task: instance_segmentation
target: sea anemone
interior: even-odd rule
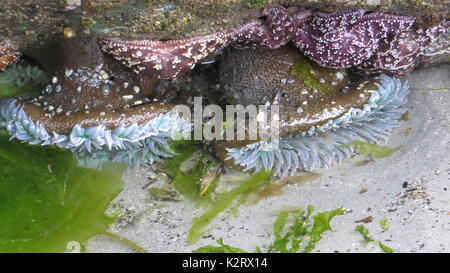
[[[405,105],[408,92],[408,86],[397,79],[385,75],[381,75],[377,84],[379,90],[374,90],[368,103],[361,109],[353,108],[340,118],[328,123],[328,129],[315,130],[314,127],[306,132],[281,139],[277,141],[267,141],[250,144],[242,148],[229,148],[226,160],[232,160],[246,170],[254,169],[255,173],[263,169],[274,170],[275,175],[285,176],[300,170],[310,171],[321,168],[329,167],[334,163],[340,163],[343,159],[351,156],[354,152],[351,142],[356,140],[377,143],[381,141],[386,141],[391,131],[399,125],[399,120],[406,111]]]
[[[12,137],[33,145],[53,145],[72,150],[79,159],[81,164],[96,167],[106,160],[125,162],[135,166],[152,163],[165,157],[173,156],[174,152],[170,148],[170,142],[185,130],[189,130],[190,124],[180,117],[178,113],[171,111],[174,105],[157,101],[150,96],[155,82],[153,79],[143,80],[117,62],[104,55],[93,38],[74,38],[58,41],[56,48],[59,53],[57,68],[51,81],[37,97],[30,99],[17,97],[0,100],[0,126],[5,127]]]
[[[244,104],[248,104],[249,100],[254,103],[264,104],[264,100],[258,99],[271,97],[281,89],[280,78],[270,78],[272,74],[283,77],[283,82],[291,81],[291,85],[284,86],[285,99],[280,102],[281,113],[280,136],[279,140],[257,141],[251,143],[243,141],[217,142],[218,156],[230,165],[257,172],[263,169],[272,170],[275,175],[286,176],[300,170],[309,171],[331,166],[354,154],[353,140],[374,143],[386,141],[391,131],[399,125],[399,120],[406,111],[406,97],[408,93],[408,86],[397,78],[381,75],[354,87],[340,88],[327,88],[328,94],[318,94],[301,97],[297,96],[302,92],[308,94],[312,82],[298,77],[292,68],[299,60],[306,61],[303,57],[289,49],[282,49],[283,52],[260,52],[254,51],[233,53],[239,58],[228,58],[223,65],[227,66],[240,67],[235,61],[244,60],[245,65],[230,72],[227,67],[222,68],[223,80],[231,81],[226,90],[233,98]],[[302,67],[311,67],[311,75],[320,77],[320,82],[329,82],[323,73],[335,74],[336,70],[325,70],[311,64]],[[344,112],[335,110],[336,114],[330,117],[333,112],[327,105],[328,100],[336,101],[334,109],[345,109]],[[299,112],[291,111],[302,105],[312,105]],[[344,70],[341,77],[344,83],[347,77]],[[305,117],[315,117],[317,121],[311,122],[312,118]],[[294,122],[287,122],[294,118],[296,114]],[[356,100],[363,98],[362,103]],[[338,86],[337,81],[333,86]],[[319,74],[318,69],[322,69]]]
[[[170,147],[170,142],[176,138],[179,132],[189,128],[190,124],[183,120],[177,115],[170,112],[159,115],[142,125],[133,124],[129,126],[121,126],[110,130],[103,125],[92,126],[84,128],[77,123],[68,134],[61,134],[47,131],[44,125],[38,121],[33,121],[24,110],[23,106],[17,103],[17,99],[6,99],[0,102],[0,127],[5,127],[12,137],[20,141],[34,145],[54,145],[72,150],[83,165],[90,167],[97,167],[101,163],[106,161],[123,162],[136,166],[143,164],[152,164],[166,157],[170,157],[175,154]]]

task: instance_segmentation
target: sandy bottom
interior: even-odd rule
[[[209,232],[195,245],[186,244],[187,234],[191,226],[192,218],[201,214],[189,201],[163,202],[155,201],[144,187],[148,182],[148,170],[129,171],[125,176],[125,189],[112,203],[126,212],[126,216],[113,225],[110,230],[139,244],[150,252],[188,252],[201,246],[214,243],[219,238],[223,238],[226,244],[252,251],[258,246],[268,245],[274,240],[271,236],[276,213],[287,208],[304,208],[310,204],[315,206],[317,211],[331,210],[343,206],[348,212],[333,219],[332,224],[333,231],[327,232],[317,246],[314,252],[380,252],[378,247],[364,243],[360,234],[355,231],[356,221],[369,216],[374,218],[372,223],[365,224],[374,238],[391,247],[397,252],[450,252],[450,147],[450,91],[425,91],[411,90],[409,97],[409,120],[402,123],[385,145],[392,147],[403,145],[402,149],[389,157],[370,162],[363,166],[358,166],[366,157],[356,156],[335,167],[321,171],[318,179],[286,186],[284,195],[267,198],[254,205],[241,205],[237,217],[224,212],[209,226]],[[412,88],[450,88],[450,65],[440,65],[419,70],[405,78]],[[134,252],[127,246],[106,236],[100,235],[91,239],[87,245],[87,252]],[[384,218],[389,219],[390,229],[383,232],[378,221]]]

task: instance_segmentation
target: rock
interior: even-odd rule
[[[166,39],[177,39],[210,33],[238,25],[244,22],[258,17],[260,8],[268,1],[262,0],[227,0],[223,1],[207,0],[187,0],[170,2],[162,0],[120,0],[116,1],[102,0],[91,1],[57,0],[23,0],[19,2],[14,0],[2,0],[0,4],[0,24],[5,27],[0,28],[0,36],[16,40],[20,45],[22,49],[33,48],[57,36],[62,36],[65,28],[70,27],[79,34],[107,37]],[[448,11],[450,7],[450,0],[339,0],[321,0],[285,1],[275,0],[270,3],[280,3],[291,6],[296,4],[302,7],[315,8],[328,12],[355,7],[396,12],[409,15],[419,15],[425,10],[431,12]]]

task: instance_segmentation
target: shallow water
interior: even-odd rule
[[[374,221],[365,225],[376,239],[388,245],[397,252],[450,252],[449,223],[450,139],[450,114],[448,110],[450,99],[450,91],[418,91],[414,89],[410,92],[408,105],[410,116],[393,134],[385,145],[392,147],[403,145],[403,149],[386,158],[363,164],[365,156],[357,156],[329,169],[320,171],[319,179],[286,186],[284,195],[267,198],[254,205],[241,207],[237,217],[226,212],[219,215],[209,227],[208,235],[193,246],[186,243],[187,233],[191,226],[192,218],[200,214],[189,201],[175,202],[160,202],[153,200],[143,187],[147,184],[148,171],[128,172],[125,176],[125,190],[112,202],[128,211],[128,218],[113,225],[110,230],[132,240],[151,252],[188,252],[201,246],[209,244],[215,245],[215,241],[220,238],[227,244],[250,251],[254,250],[256,246],[269,245],[273,239],[271,235],[276,213],[283,209],[295,207],[304,208],[309,204],[314,205],[318,211],[334,209],[342,206],[349,210],[346,214],[336,217],[332,222],[333,231],[327,232],[314,251],[319,252],[380,252],[379,248],[363,242],[362,237],[355,231],[356,221],[369,216],[374,217]],[[446,64],[418,70],[405,78],[412,88],[450,88],[450,65]],[[132,252],[131,249],[117,241],[101,235],[93,238],[87,243],[87,252]],[[378,221],[384,218],[388,219],[390,226],[389,230],[383,232]]]

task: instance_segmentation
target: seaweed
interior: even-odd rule
[[[205,205],[211,202],[211,195],[218,178],[215,172],[211,180],[203,184],[202,183],[208,175],[208,171],[218,165],[218,163],[206,160],[209,155],[208,152],[201,150],[200,143],[197,141],[180,140],[173,143],[170,147],[178,154],[168,161],[165,171],[173,178],[175,189],[185,197],[191,200],[197,201],[197,206]],[[188,168],[183,168],[187,161],[191,161],[191,166]]]
[[[311,71],[314,71],[312,65],[307,62],[303,60],[299,60],[292,65],[290,69],[290,73],[296,77],[298,79],[304,82],[305,85],[312,89],[316,89],[321,93],[328,96],[331,95],[330,91],[321,83],[320,83],[319,79],[318,79],[311,75]]]
[[[90,169],[79,167],[76,160],[70,151],[52,147],[39,147],[21,144],[15,141],[10,141],[6,136],[0,136],[0,252],[64,252],[66,248],[74,243],[81,245],[91,237],[106,231],[107,227],[114,222],[114,218],[104,214],[111,200],[121,192],[123,185],[121,177],[126,166],[117,163],[105,164],[101,170]]]
[[[273,243],[267,248],[265,252],[294,253],[300,252],[307,253],[311,252],[322,238],[323,233],[331,229],[330,222],[332,218],[345,212],[344,208],[340,208],[330,211],[320,212],[313,216],[314,208],[312,205],[308,205],[306,211],[302,209],[285,211],[279,213],[275,222],[273,232],[275,238]],[[217,242],[219,246],[208,245],[192,251],[195,253],[245,253],[247,251],[224,244],[222,237]],[[264,252],[262,247],[257,246],[255,251],[259,253]]]
[[[362,225],[358,225],[355,230],[363,236],[364,241],[368,243],[372,243],[380,247],[381,250],[387,253],[392,253],[394,252],[393,249],[383,244],[379,241],[374,240],[370,235],[368,229],[367,229]]]
[[[309,204],[307,211],[303,210],[285,211],[279,214],[274,225],[274,231],[275,239],[273,244],[269,248],[269,252],[294,253],[301,251],[302,252],[307,253],[311,252],[322,238],[322,234],[326,231],[331,230],[330,222],[332,218],[345,212],[344,208],[339,208],[331,211],[321,212],[318,213],[312,217],[315,222],[311,223],[311,216],[314,211],[314,207]],[[291,226],[287,226],[289,222]]]
[[[403,146],[399,146],[394,148],[391,148],[383,146],[376,144],[369,143],[361,141],[355,141],[357,140],[353,141],[352,141],[344,145],[351,145],[355,147],[358,153],[359,153],[378,159],[387,157],[391,155],[397,151],[403,148]]]
[[[389,230],[390,226],[388,219],[384,219],[386,218],[382,219],[379,222],[380,225],[383,230],[384,231],[385,231]]]
[[[167,164],[166,171],[173,179],[175,188],[186,197],[193,200],[197,200],[200,196],[200,185],[198,182],[201,178],[204,172],[204,169],[201,160],[198,161],[195,166],[191,168],[186,172],[181,169],[182,164],[195,154],[194,153],[200,150],[199,142],[192,141],[188,141],[180,140],[173,143],[171,147],[177,154],[176,156],[169,160]]]
[[[215,203],[207,209],[207,211],[201,216],[193,219],[193,224],[189,232],[188,237],[188,243],[193,243],[197,242],[204,233],[208,225],[222,212],[231,206],[232,206],[236,198],[243,196],[235,205],[234,210],[236,210],[245,200],[248,194],[265,185],[270,182],[271,173],[267,169],[254,175],[248,180],[244,182],[239,186],[236,189],[222,193],[218,197]]]
[[[191,252],[196,253],[248,253],[245,250],[227,245],[224,244],[223,239],[224,238],[221,238],[216,241],[219,245],[220,246],[214,246],[208,245],[197,249]]]

